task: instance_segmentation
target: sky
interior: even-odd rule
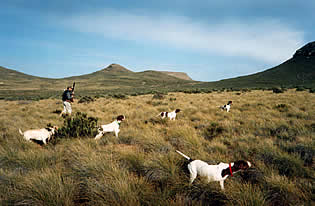
[[[307,43],[315,40],[315,0],[265,0],[261,1],[245,0],[134,0],[56,0],[52,1],[32,0],[1,0],[0,25],[0,66],[41,77],[58,78],[88,74],[102,69],[113,63],[119,64],[135,72],[147,70],[186,72],[192,79],[200,81],[213,81],[251,74],[265,70],[278,65],[292,57],[295,51]]]

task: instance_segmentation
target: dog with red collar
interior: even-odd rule
[[[197,175],[208,178],[207,179],[208,183],[212,181],[219,181],[220,183],[221,189],[224,190],[224,181],[227,177],[231,176],[235,173],[240,171],[245,170],[251,167],[251,163],[247,161],[241,160],[235,162],[229,163],[222,163],[222,162],[217,165],[210,165],[207,163],[201,160],[193,160],[189,157],[177,150],[175,151],[184,157],[189,161],[188,168],[188,169],[190,173],[190,183],[191,185],[197,176]]]

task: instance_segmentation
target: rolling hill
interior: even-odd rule
[[[277,66],[262,72],[257,73],[250,75],[227,79],[216,82],[211,82],[202,84],[201,86],[206,87],[223,87],[227,88],[231,87],[235,88],[236,87],[240,88],[249,87],[264,87],[262,88],[277,86],[294,87],[296,86],[315,87],[315,42],[311,42],[296,51],[292,58]]]
[[[166,73],[151,70],[140,72],[133,72],[117,64],[112,64],[101,70],[89,74],[64,78],[58,79],[42,78],[29,75],[13,70],[2,67],[0,67],[0,98],[16,97],[20,96],[22,98],[32,96],[40,96],[44,98],[51,96],[58,96],[66,86],[71,85],[75,80],[77,92],[79,90],[81,95],[91,95],[109,93],[147,93],[151,91],[161,90],[165,91],[174,90],[189,86],[194,83],[194,81],[182,79]]]
[[[187,89],[203,89],[226,88],[268,88],[278,86],[292,87],[301,86],[315,88],[315,42],[311,42],[296,51],[292,58],[277,66],[259,73],[213,82],[203,82],[193,81],[186,73],[178,72],[163,72],[150,70],[141,72],[134,72],[118,64],[112,64],[101,70],[89,74],[64,78],[58,79],[45,78],[28,75],[20,72],[2,67],[0,67],[0,98],[5,98],[13,96],[22,96],[24,97],[38,95],[47,97],[59,94],[67,85],[71,85],[73,81],[77,82],[77,89],[82,94],[101,94],[110,92],[115,93],[119,92],[124,93],[146,93],[154,91],[181,91]]]

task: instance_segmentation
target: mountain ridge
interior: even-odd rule
[[[29,75],[0,66],[0,96],[13,95],[13,90],[20,91],[19,93],[25,95],[22,91],[31,91],[35,94],[44,91],[59,91],[64,89],[64,87],[69,85],[74,81],[78,83],[77,86],[81,91],[86,91],[87,94],[101,93],[105,91],[120,92],[128,93],[136,91],[142,93],[153,91],[182,91],[188,89],[194,89],[207,90],[223,88],[251,88],[292,87],[302,86],[310,88],[315,88],[315,42],[311,42],[296,50],[290,59],[276,66],[254,74],[243,76],[212,82],[203,82],[187,79],[188,74],[179,72],[171,72],[148,70],[140,72],[134,72],[118,64],[114,63],[98,71],[88,74],[57,79],[46,78]]]
[[[213,83],[218,87],[267,87],[280,86],[293,87],[298,86],[315,87],[315,41],[307,44],[302,47],[295,52],[291,58],[280,64],[276,66],[254,74],[236,77],[235,78],[225,79]],[[211,84],[214,82],[208,82],[204,84]]]

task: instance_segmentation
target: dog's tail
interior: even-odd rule
[[[19,129],[19,133],[22,135],[24,135],[20,128]]]
[[[188,160],[191,160],[191,158],[181,152],[177,150],[175,151],[184,157]]]

